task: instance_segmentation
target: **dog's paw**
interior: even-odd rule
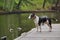
[[[52,30],[48,31],[51,32],[51,31]]]
[[[41,31],[40,30],[40,32],[41,32]]]

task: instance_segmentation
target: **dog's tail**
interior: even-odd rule
[[[55,21],[58,21],[58,19],[54,18],[49,18]]]

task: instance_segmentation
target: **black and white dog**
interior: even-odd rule
[[[45,24],[43,23],[47,24],[50,29],[49,30],[50,33],[52,30],[51,22],[51,18],[46,17],[48,16],[43,17],[39,17],[36,15],[34,14],[36,13],[31,13],[33,14],[30,14],[28,18],[31,19],[33,19],[34,22],[36,27],[37,27],[37,31],[38,31],[38,27],[40,27],[40,33],[41,31],[41,24]]]

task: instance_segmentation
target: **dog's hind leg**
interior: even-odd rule
[[[50,32],[52,31],[51,20],[49,20],[49,22]]]
[[[51,22],[50,22],[46,25],[48,25],[50,29],[49,32],[53,31],[52,30]]]
[[[49,20],[45,22],[48,26],[49,28],[49,32],[51,32],[52,28],[51,24],[51,20],[49,18]]]
[[[52,26],[49,24],[48,23],[49,28],[49,32],[53,31],[52,30]]]

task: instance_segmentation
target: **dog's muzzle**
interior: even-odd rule
[[[30,15],[28,18],[29,19],[31,19]]]

